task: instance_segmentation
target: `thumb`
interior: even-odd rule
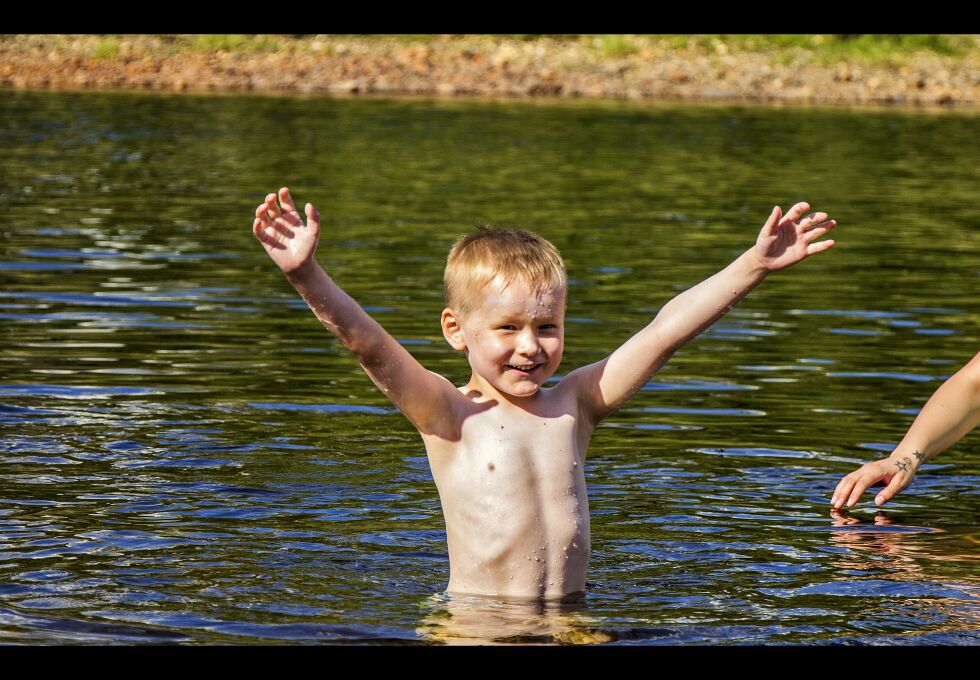
[[[307,217],[307,226],[318,233],[320,226],[320,217],[319,213],[311,203],[307,203],[305,206],[305,213]]]
[[[771,212],[769,217],[763,227],[762,231],[764,235],[770,235],[774,230],[782,215],[782,212],[779,206],[775,206]]]
[[[880,506],[892,499],[904,487],[902,483],[902,478],[901,474],[895,474],[885,488],[876,495],[875,500],[875,504]]]

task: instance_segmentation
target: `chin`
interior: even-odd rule
[[[515,397],[530,397],[539,392],[542,386],[537,384],[517,387],[512,387],[508,389],[500,389],[505,393]]]

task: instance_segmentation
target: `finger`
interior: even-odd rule
[[[256,207],[255,214],[257,219],[261,220],[264,226],[269,226],[272,220],[269,215],[266,203],[263,203]]]
[[[821,212],[816,212],[803,218],[799,223],[800,228],[805,231],[813,227],[819,223],[826,221],[828,217],[827,213]]]
[[[808,245],[806,250],[807,256],[813,255],[827,250],[835,245],[835,240],[826,240]]]
[[[852,474],[845,477],[840,481],[833,495],[831,503],[834,508],[839,509],[845,501],[854,485],[855,479],[852,472]]]
[[[859,470],[846,476],[839,484],[834,496],[833,504],[835,508],[840,509],[845,503],[852,491],[859,478],[861,471]]]
[[[900,473],[894,476],[891,481],[875,498],[875,504],[879,506],[882,505],[890,500],[900,491],[905,487],[905,477]]]
[[[776,226],[779,222],[781,214],[781,210],[779,206],[775,206],[771,212],[769,217],[765,223],[762,231],[764,235],[768,235],[772,233]]]
[[[836,222],[832,221],[825,222],[807,231],[803,236],[804,242],[811,243],[827,233],[836,226]]]
[[[868,473],[858,478],[847,500],[846,505],[849,507],[853,506],[860,498],[865,491],[873,482],[878,480],[881,476],[874,474]]]
[[[271,193],[266,196],[266,203],[267,209],[271,217],[274,219],[278,217],[282,214],[279,206],[276,200],[276,194]]]
[[[319,233],[320,223],[320,214],[310,202],[305,205],[305,211],[307,218],[307,226],[316,233]]]
[[[253,233],[262,243],[270,247],[276,247],[278,243],[274,236],[268,233],[265,225],[260,218],[257,217],[253,223]]]
[[[290,212],[298,212],[298,211],[287,187],[282,187],[279,191],[279,199],[283,207]]]
[[[806,211],[810,209],[810,205],[804,201],[796,204],[786,213],[784,222],[786,220],[794,222],[798,220]]]

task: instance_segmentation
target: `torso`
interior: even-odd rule
[[[506,402],[494,404],[461,394],[460,440],[452,441],[432,435],[423,435],[446,522],[450,564],[449,591],[507,597],[556,597],[583,591],[590,548],[589,512],[583,464],[592,428],[583,425],[572,400],[555,388],[538,392],[533,414]]]

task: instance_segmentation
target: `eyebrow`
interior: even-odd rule
[[[519,322],[524,322],[526,317],[522,314],[516,314],[508,312],[489,316],[489,319],[493,325],[504,325]],[[534,315],[533,319],[535,322],[546,323],[556,323],[562,320],[564,314],[546,313]]]

